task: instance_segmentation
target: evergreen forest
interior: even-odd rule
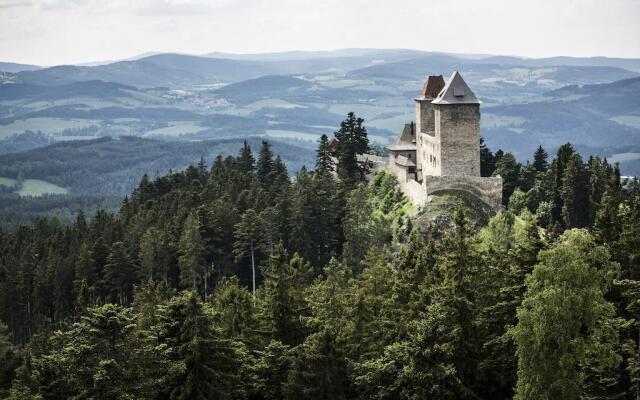
[[[520,164],[512,154],[481,147],[482,175],[504,177],[503,208],[484,225],[473,220],[469,209],[457,204],[441,222],[417,223],[417,209],[400,192],[395,176],[382,172],[371,174],[371,166],[357,156],[370,150],[362,119],[349,112],[332,141],[324,135],[317,146],[315,167],[291,173],[267,141],[252,149],[246,142],[237,155],[197,161],[191,167],[152,178],[145,175],[117,212],[80,213],[72,225],[44,217],[10,231],[0,231],[0,398],[44,400],[187,399],[498,399],[540,400],[557,399],[637,399],[640,393],[640,184],[621,180],[619,167],[595,156],[584,159],[568,142],[551,156],[540,146],[529,163]]]

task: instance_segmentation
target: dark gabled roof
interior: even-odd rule
[[[421,95],[427,98],[435,98],[445,86],[445,82],[442,75],[430,75],[424,83]]]
[[[445,85],[438,95],[432,102],[432,104],[480,104],[480,102],[461,76],[458,71],[455,71]]]
[[[407,167],[410,166],[416,166],[415,162],[411,159],[405,156],[399,155],[395,158],[395,163],[399,165]]]
[[[391,150],[416,150],[415,124],[413,122],[404,125],[403,129],[398,137],[394,143],[387,147]]]

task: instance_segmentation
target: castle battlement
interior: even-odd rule
[[[462,190],[475,195],[496,210],[501,209],[502,189],[502,177],[480,177],[480,101],[456,70],[446,82],[441,75],[428,77],[419,96],[415,98],[416,106],[416,123],[405,124],[400,134],[394,143],[388,146],[389,152],[388,169],[399,179],[401,188],[413,202],[420,206],[425,204],[429,195],[446,190]],[[418,194],[418,184],[421,190]]]

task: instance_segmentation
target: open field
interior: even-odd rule
[[[168,127],[151,130],[147,132],[142,136],[147,137],[175,137],[183,135],[188,134],[196,133],[208,129],[205,127],[194,124],[196,123],[188,122],[186,123],[176,123]]]
[[[68,194],[68,189],[59,186],[42,180],[34,179],[26,179],[23,183],[21,189],[16,192],[19,196],[41,196],[45,194]]]
[[[0,177],[0,186],[5,186],[10,188],[16,185],[16,180],[14,179],[4,177]]]
[[[69,119],[38,117],[21,120],[16,120],[6,125],[0,125],[0,140],[17,133],[21,133],[27,130],[36,131],[40,131],[51,134],[59,133],[67,129],[76,129],[89,127],[95,125],[97,121],[91,120]]]
[[[634,128],[640,128],[640,116],[630,115],[624,115],[620,116],[616,116],[609,119],[619,124],[627,126]]]

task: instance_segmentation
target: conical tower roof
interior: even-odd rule
[[[454,71],[444,87],[432,102],[432,104],[480,104],[480,102],[464,80],[458,71]]]

